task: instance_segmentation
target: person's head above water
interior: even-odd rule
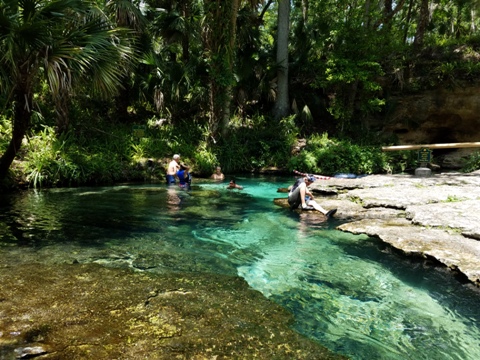
[[[216,167],[212,175],[211,176],[212,179],[217,180],[224,180],[225,177],[220,166],[216,166]]]
[[[227,188],[230,189],[241,189],[239,190],[243,189],[243,187],[239,185],[237,185],[235,179],[231,179]]]

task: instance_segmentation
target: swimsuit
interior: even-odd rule
[[[167,185],[174,184],[176,183],[175,176],[173,175],[168,175],[167,173],[166,177],[166,181]]]
[[[191,176],[188,172],[186,180],[185,178],[185,170],[180,170],[177,172],[177,176],[179,179],[179,186],[182,188],[187,188],[187,190],[190,186],[191,180]]]

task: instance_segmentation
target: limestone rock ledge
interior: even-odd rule
[[[404,219],[387,220],[381,219],[366,219],[340,225],[338,229],[356,234],[365,234],[378,237],[388,244],[409,254],[433,257],[453,270],[462,272],[471,281],[477,285],[480,285],[480,268],[479,264],[480,254],[480,242],[455,233],[450,233],[444,230],[416,226],[411,224],[410,220]]]
[[[316,182],[310,186],[312,191],[317,194],[316,199],[325,209],[338,208],[336,219],[346,221],[337,229],[356,234],[365,234],[376,237],[405,253],[434,258],[451,269],[462,273],[473,283],[480,287],[480,231],[480,170],[469,174],[457,173],[436,174],[428,178],[418,178],[408,175],[372,175],[357,179],[334,179]]]

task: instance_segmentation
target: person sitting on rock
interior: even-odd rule
[[[297,179],[296,181],[290,190],[288,197],[288,202],[292,210],[297,208],[301,205],[301,210],[316,210],[324,214],[327,218],[332,216],[336,213],[337,209],[333,209],[329,211],[326,210],[317,203],[314,199],[313,194],[309,191],[308,186],[312,184],[315,180],[315,177],[311,175],[305,175],[307,176]]]

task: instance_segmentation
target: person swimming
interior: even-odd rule
[[[228,186],[227,185],[227,189],[236,189],[243,190],[243,187],[237,184],[236,183],[235,179],[231,179]]]

